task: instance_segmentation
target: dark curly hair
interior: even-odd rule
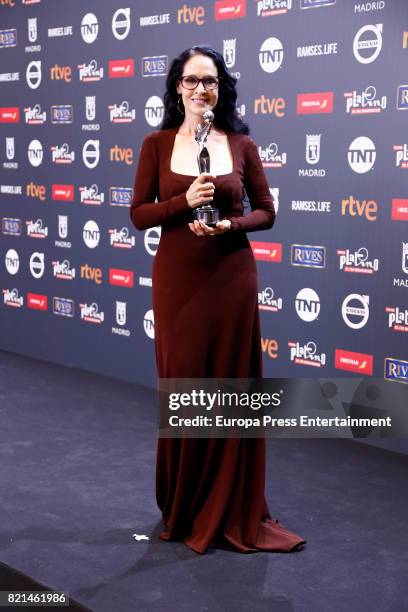
[[[217,68],[220,81],[218,102],[216,106],[213,110],[214,114],[214,124],[220,129],[228,133],[238,133],[249,134],[249,127],[240,117],[236,109],[236,104],[237,96],[236,85],[237,79],[229,73],[222,55],[211,47],[203,45],[196,45],[186,50],[173,60],[166,81],[166,91],[164,95],[164,117],[160,129],[163,130],[175,127],[182,124],[184,117],[177,108],[178,95],[177,92],[177,82],[181,77],[185,63],[191,57],[196,54],[204,55],[212,59]]]

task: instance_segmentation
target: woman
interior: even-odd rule
[[[155,320],[155,343],[158,374],[160,378],[248,378],[263,376],[257,298],[257,269],[246,232],[271,228],[275,217],[273,203],[255,143],[248,136],[248,129],[236,112],[236,80],[228,74],[222,55],[208,47],[196,46],[185,51],[173,61],[167,79],[164,101],[165,113],[161,130],[148,135],[143,141],[136,175],[131,215],[132,222],[139,230],[162,225],[162,235],[153,268],[153,305]],[[194,551],[204,554],[210,545],[247,553],[261,550],[290,551],[300,547],[306,540],[288,531],[270,516],[264,494],[265,468],[265,439],[216,438],[186,439],[158,439],[156,482],[157,499],[166,529],[159,535],[162,540],[181,540]],[[198,176],[196,130],[206,109],[214,112],[214,122],[206,142],[211,160],[211,174]],[[194,220],[193,209],[209,201],[220,210],[220,220],[214,228]],[[248,193],[252,211],[243,217],[243,189]]]

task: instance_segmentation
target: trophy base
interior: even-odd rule
[[[198,207],[194,209],[194,218],[199,221],[203,222],[210,227],[215,227],[217,222],[220,220],[219,211],[218,209],[213,207],[209,205],[203,205],[205,206]]]

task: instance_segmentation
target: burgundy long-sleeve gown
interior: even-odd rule
[[[143,141],[135,180],[134,197],[130,212],[133,224],[140,230],[161,225],[162,233],[153,268],[153,304],[155,323],[155,343],[158,377],[163,378],[249,378],[262,376],[262,359],[257,298],[257,269],[246,232],[270,228],[276,214],[255,142],[244,134],[227,134],[233,160],[233,172],[215,178],[214,205],[219,208],[222,218],[231,218],[232,228],[227,234],[211,237],[196,237],[187,226],[194,216],[186,200],[186,192],[195,177],[172,172],[170,168],[171,155],[178,127],[151,133]],[[166,527],[159,537],[165,540],[181,540],[196,552],[205,553],[210,545],[244,552],[254,552],[260,550],[291,551],[305,543],[303,538],[287,530],[270,515],[264,494],[265,474],[265,439],[158,438],[155,494]],[[251,212],[243,217],[243,186],[250,200]]]

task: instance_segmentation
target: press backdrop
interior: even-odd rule
[[[0,266],[2,293],[0,340],[1,348],[149,385],[155,385],[154,324],[151,301],[151,269],[160,236],[160,227],[140,233],[130,224],[129,209],[138,154],[143,137],[160,125],[165,77],[172,58],[193,44],[208,43],[223,53],[230,71],[238,78],[238,110],[251,127],[278,210],[273,230],[249,234],[258,265],[265,375],[286,377],[372,375],[407,383],[408,277],[408,138],[406,129],[408,113],[408,3],[404,0],[357,2],[349,0],[288,0],[193,2],[146,1],[130,2],[0,0],[0,201],[2,224]]]

